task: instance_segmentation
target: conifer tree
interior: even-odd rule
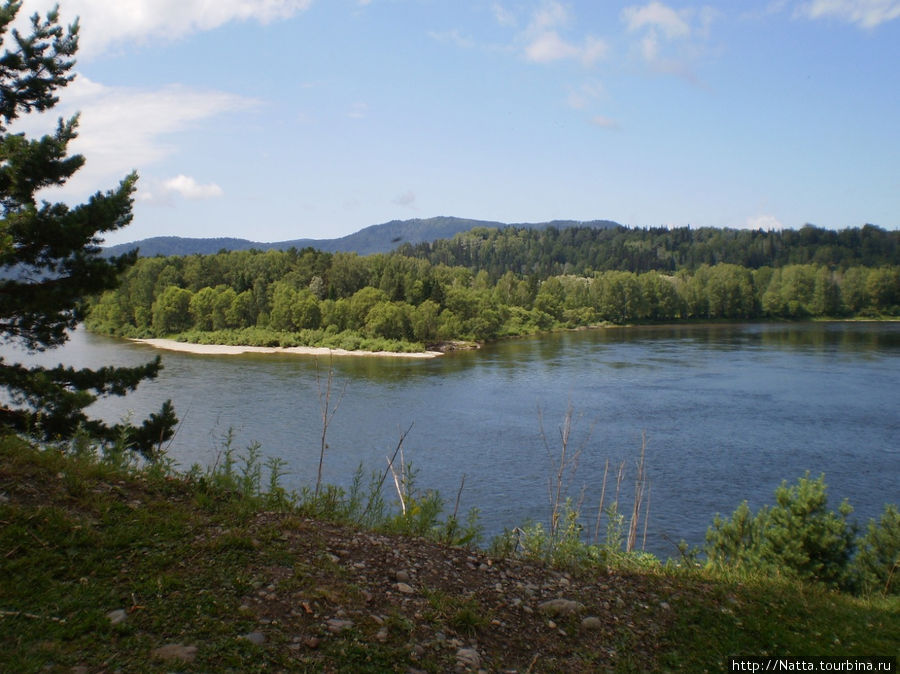
[[[22,2],[6,0],[0,6],[0,153],[0,344],[22,346],[31,353],[61,346],[82,317],[83,298],[117,286],[119,274],[136,260],[136,252],[109,259],[101,257],[102,234],[125,227],[131,220],[132,197],[137,176],[133,173],[124,178],[116,189],[93,195],[86,203],[74,207],[38,200],[37,193],[44,188],[63,185],[85,162],[81,155],[66,156],[68,143],[76,137],[78,117],[58,121],[55,132],[34,140],[8,130],[11,123],[23,114],[48,111],[58,102],[57,91],[73,80],[74,57],[78,46],[78,22],[65,29],[59,24],[58,7],[43,17],[32,15],[29,35],[11,28]],[[107,424],[88,418],[82,410],[101,395],[124,395],[145,379],[155,377],[161,366],[159,358],[142,366],[130,368],[105,367],[95,370],[64,367],[29,367],[0,358],[0,426],[50,438],[68,438],[80,427],[100,440],[125,439],[126,445],[150,458],[163,441],[171,437],[176,421],[171,401],[139,427]]]

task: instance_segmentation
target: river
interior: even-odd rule
[[[332,405],[341,400],[329,429],[324,480],[346,486],[358,464],[381,470],[403,431],[413,425],[404,445],[406,458],[417,470],[417,485],[439,489],[451,510],[463,474],[462,511],[477,505],[487,536],[530,520],[548,519],[547,479],[555,475],[561,423],[570,404],[574,422],[568,451],[581,450],[576,472],[566,474],[570,492],[591,513],[599,501],[606,459],[612,464],[606,499],[615,488],[612,473],[621,460],[627,463],[622,496],[633,491],[634,467],[645,435],[650,497],[647,549],[664,557],[675,555],[678,540],[700,545],[715,513],[730,514],[744,498],[753,509],[772,501],[775,488],[806,473],[825,474],[833,507],[847,497],[861,523],[879,515],[885,502],[900,502],[900,323],[812,323],[618,328],[558,333],[497,343],[478,350],[419,360],[366,357],[335,357]],[[284,458],[290,471],[284,485],[295,490],[315,482],[322,422],[314,358],[294,355],[214,356],[161,352],[165,368],[159,377],[126,398],[100,401],[91,413],[114,422],[132,410],[139,419],[171,397],[183,422],[168,451],[181,467],[216,462],[226,430],[233,428],[240,447],[259,441],[264,455]],[[40,355],[39,361],[85,366],[138,364],[158,353],[149,346],[97,336],[78,329],[64,349]],[[319,360],[320,374],[327,376],[328,361]]]

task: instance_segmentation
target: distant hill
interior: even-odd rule
[[[303,239],[266,243],[234,238],[187,238],[171,236],[149,238],[131,243],[115,245],[104,249],[104,255],[118,255],[138,247],[142,257],[203,254],[213,254],[223,250],[286,250],[293,247],[299,249],[311,247],[328,252],[355,252],[361,255],[389,252],[405,243],[414,244],[450,238],[456,234],[478,227],[500,228],[511,227],[522,227],[542,229],[552,226],[560,229],[575,226],[598,228],[619,227],[618,223],[606,220],[581,221],[565,220],[537,223],[517,223],[513,224],[452,217],[436,217],[425,219],[397,220],[367,227],[347,236],[333,239]]]

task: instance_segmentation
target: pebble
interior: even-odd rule
[[[413,594],[415,591],[411,586],[404,582],[399,582],[394,586],[398,591],[404,594]]]
[[[197,651],[197,646],[185,646],[181,644],[168,644],[151,651],[150,655],[155,658],[167,661],[179,660],[187,662],[191,662],[195,659]]]
[[[127,618],[127,612],[123,609],[117,609],[107,613],[106,616],[112,625],[117,625],[124,622]]]
[[[326,628],[333,633],[339,633],[353,626],[353,621],[333,618],[326,621]]]
[[[601,630],[603,627],[603,623],[598,617],[594,616],[588,616],[581,621],[581,625],[582,629],[594,631],[595,630]]]
[[[240,639],[248,641],[253,644],[258,645],[262,645],[265,643],[266,639],[265,635],[258,631],[254,631],[249,633],[241,635],[239,638]]]
[[[396,581],[403,583],[410,583],[410,575],[407,571],[403,570],[396,571],[395,577]]]
[[[457,665],[460,666],[473,669],[478,669],[481,665],[481,657],[477,650],[469,648],[460,648],[456,653],[456,657]]]
[[[579,602],[562,598],[557,598],[542,602],[538,606],[538,610],[545,614],[559,616],[566,616],[571,615],[581,610],[582,606]]]

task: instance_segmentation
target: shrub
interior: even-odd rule
[[[900,583],[896,580],[900,571],[900,514],[896,505],[887,504],[879,521],[870,520],[866,534],[860,537],[858,544],[858,553],[855,560],[854,569],[859,589],[866,594],[880,593],[885,595],[900,594]]]
[[[846,589],[851,585],[850,564],[855,549],[854,528],[846,520],[852,509],[845,500],[837,513],[827,510],[827,490],[823,475],[812,481],[808,473],[790,488],[785,481],[775,492],[776,506],[763,508],[754,515],[744,501],[729,520],[717,516],[706,537],[709,564],[714,567],[735,566],[750,571],[761,571]]]

